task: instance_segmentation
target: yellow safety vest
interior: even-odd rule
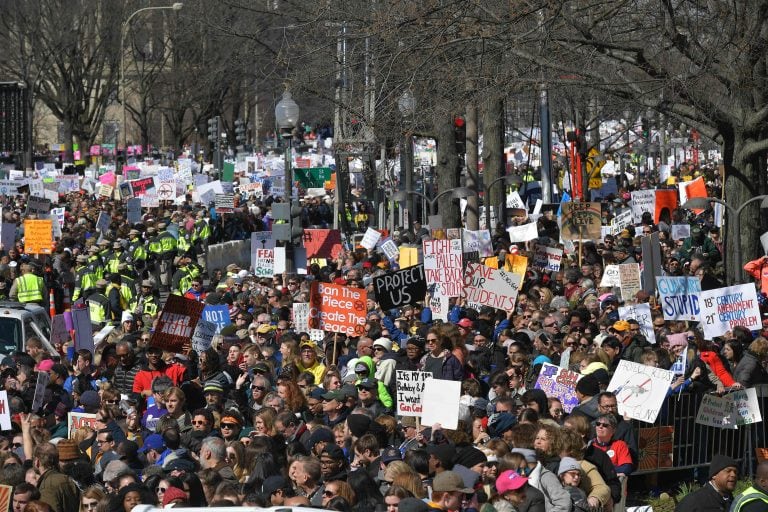
[[[43,301],[43,279],[31,273],[27,273],[17,278],[16,279],[18,301],[22,303],[39,302]]]
[[[768,496],[751,485],[741,494],[737,498],[731,507],[731,512],[739,512],[744,505],[750,502],[757,500],[763,501],[765,504],[765,510],[768,510]]]

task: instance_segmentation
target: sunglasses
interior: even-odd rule
[[[165,493],[167,491],[167,487],[165,488],[162,487],[158,487],[157,489],[157,493],[162,494],[160,493]]]
[[[262,386],[259,386],[255,385],[251,387],[252,390],[265,391],[266,388]]]
[[[328,490],[327,490],[323,492],[323,496],[329,498],[331,498],[335,496],[333,492]]]
[[[194,421],[194,419],[191,423],[194,425],[206,425],[207,423],[207,421]]]
[[[84,501],[83,506],[84,508],[89,509],[94,509],[97,507],[98,503],[99,502],[85,503]]]
[[[596,422],[595,425],[597,427],[607,428],[611,427],[611,425],[610,423],[600,422]]]
[[[367,388],[363,387],[357,387],[358,392],[364,391],[366,392],[370,392],[371,390]]]
[[[220,425],[222,429],[233,429],[237,428],[237,424],[223,423]]]

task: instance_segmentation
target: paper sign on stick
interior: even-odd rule
[[[461,388],[461,382],[430,378],[425,381],[424,391],[422,399],[422,409],[421,422],[425,425],[432,425],[439,422],[444,429],[454,430],[458,427],[460,394]]]
[[[401,416],[421,416],[423,407],[422,400],[426,380],[432,377],[431,373],[427,372],[396,370],[396,397],[397,409],[396,413]]]
[[[654,423],[665,400],[667,391],[674,377],[671,371],[661,369],[624,360],[621,360],[607,389],[617,396],[619,414],[648,423]]]

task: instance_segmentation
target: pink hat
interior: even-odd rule
[[[50,359],[45,359],[40,362],[37,366],[36,372],[37,371],[50,371],[54,365],[54,361]]]
[[[458,326],[463,327],[469,329],[471,329],[473,324],[471,320],[468,318],[462,318],[457,324]]]
[[[496,488],[499,495],[501,495],[509,491],[517,490],[525,486],[528,481],[527,478],[520,475],[516,472],[512,470],[506,470],[496,479]]]

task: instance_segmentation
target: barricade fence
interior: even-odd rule
[[[639,458],[637,469],[634,474],[643,474],[699,467],[708,465],[713,455],[722,454],[732,457],[742,464],[743,474],[752,475],[755,467],[756,449],[768,447],[765,417],[762,422],[740,426],[735,429],[720,428],[696,424],[697,413],[704,395],[697,393],[684,393],[669,396],[662,407],[654,425],[634,420],[632,422],[637,434]],[[768,403],[768,384],[755,386],[761,415]]]

